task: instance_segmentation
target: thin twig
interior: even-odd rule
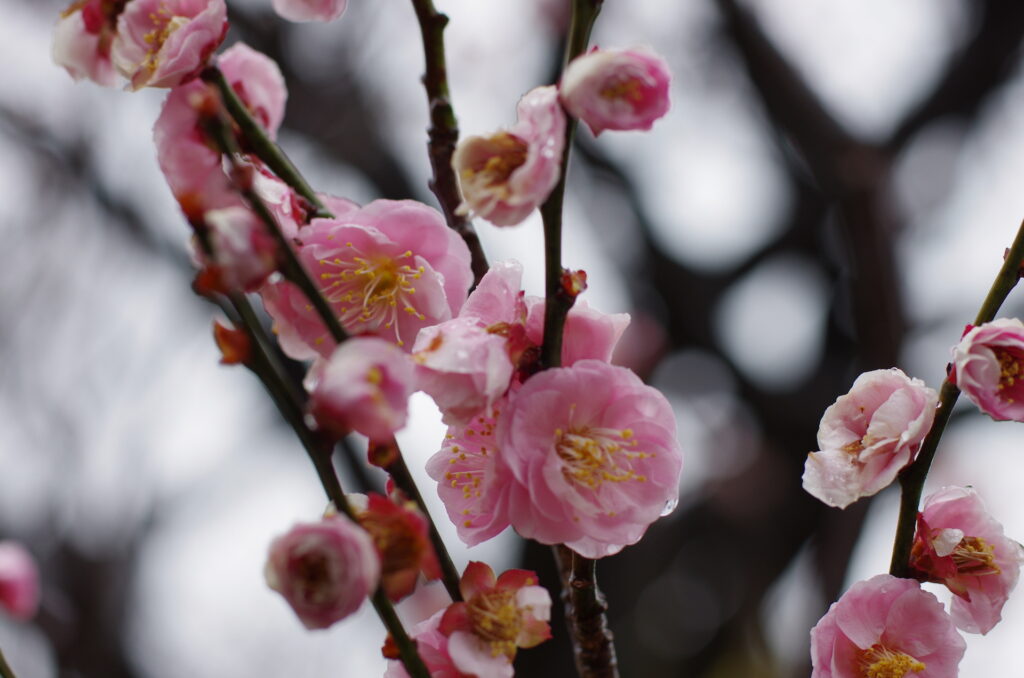
[[[294,397],[294,389],[289,387],[289,381],[281,366],[277,365],[269,348],[271,340],[266,334],[247,298],[239,293],[230,296],[232,308],[240,319],[253,347],[251,362],[246,364],[261,381],[282,415],[291,425],[313,464],[326,495],[336,508],[358,524],[358,518],[346,497],[331,461],[333,443],[308,427],[305,422],[301,405]],[[375,610],[397,646],[401,660],[407,671],[413,678],[429,678],[430,674],[417,651],[415,643],[408,635],[396,614],[393,605],[380,586],[370,598]]]
[[[3,654],[2,650],[0,650],[0,678],[16,678],[15,674],[6,661]]]
[[[201,76],[204,81],[216,86],[231,117],[238,126],[250,150],[266,164],[277,176],[318,209],[316,216],[329,217],[333,216],[318,197],[316,193],[283,151],[267,134],[260,124],[254,119],[245,105],[231,86],[220,69],[215,66],[210,66],[202,72]]]
[[[457,211],[461,199],[456,175],[452,166],[452,158],[459,136],[457,122],[451,102],[448,81],[443,32],[449,18],[436,10],[432,0],[411,0],[421,28],[425,60],[425,72],[423,79],[430,111],[430,126],[428,130],[428,152],[433,172],[429,187],[438,199],[449,227],[456,231],[463,239],[470,251],[475,285],[488,270],[488,263],[477,233],[468,219]]]
[[[578,673],[583,678],[618,678],[618,672],[613,639],[606,620],[607,604],[596,583],[596,562],[569,551],[566,546],[555,546],[555,557],[561,571],[566,619],[574,649],[574,657]],[[565,319],[576,296],[567,292],[564,282],[566,273],[562,266],[562,214],[569,159],[577,123],[571,117],[567,120],[560,178],[551,194],[540,209],[544,224],[545,270],[545,316],[541,360],[545,368],[560,366]],[[566,51],[563,67],[586,50],[592,28],[604,0],[573,0],[572,18],[566,42]]]
[[[961,391],[947,379],[943,383],[934,422],[922,445],[916,460],[900,475],[901,501],[890,568],[891,575],[905,578],[910,576],[909,565],[910,555],[915,532],[917,514],[923,487],[940,439]],[[1024,223],[1023,221],[1012,244],[1006,255],[1002,266],[976,316],[974,324],[979,325],[993,320],[999,309],[1020,278],[1022,261],[1024,261]]]

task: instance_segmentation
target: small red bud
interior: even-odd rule
[[[215,319],[213,326],[213,332],[215,341],[222,354],[221,364],[229,365],[238,364],[247,364],[251,358],[251,344],[249,336],[243,331],[227,327]]]
[[[571,271],[563,268],[561,280],[562,289],[573,299],[587,289],[587,273],[583,270]]]

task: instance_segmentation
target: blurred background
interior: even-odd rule
[[[666,392],[674,404],[686,458],[681,503],[641,543],[599,563],[624,676],[784,678],[809,675],[808,630],[849,583],[887,570],[897,503],[893,489],[839,512],[803,493],[799,478],[822,412],[864,370],[896,365],[938,388],[952,346],[979,306],[1024,213],[1024,79],[1021,67],[1024,3],[987,0],[607,0],[593,39],[603,47],[649,45],[667,58],[674,72],[672,112],[648,133],[579,134],[567,200],[566,265],[589,272],[589,304],[633,316],[619,359]],[[311,466],[252,376],[220,365],[210,334],[212,308],[191,293],[186,226],[158,171],[150,134],[164,91],[122,92],[74,82],[49,61],[50,31],[66,0],[0,0],[0,504],[0,537],[22,540],[42,563],[42,613],[29,625],[0,618],[0,644],[20,678],[85,677],[380,676],[382,630],[369,608],[326,632],[308,633],[261,576],[271,538],[323,511],[324,499]],[[230,44],[241,39],[279,61],[291,92],[281,143],[317,188],[357,200],[412,197],[429,203],[421,42],[410,3],[352,0],[343,19],[329,25],[292,25],[273,16],[269,0],[230,0]],[[446,33],[453,100],[463,133],[488,133],[513,121],[517,97],[556,75],[569,0],[436,0],[452,20]],[[1024,429],[960,407],[943,441],[926,492],[952,483],[975,485],[1010,536],[1024,537]],[[989,636],[970,636],[961,675],[1007,675],[1017,670],[1024,606],[1019,592]],[[512,229],[476,224],[490,258],[523,260],[528,293],[542,291],[539,217]],[[457,564],[480,558],[499,568],[527,565],[553,584],[550,549],[526,546],[513,533],[467,551],[448,530]],[[416,397],[412,424],[399,437],[415,468],[436,450],[445,431],[429,399]],[[573,676],[563,623],[554,620],[555,641],[519,654],[518,674],[535,678]],[[1019,315],[1024,305],[1017,291],[1002,314]]]

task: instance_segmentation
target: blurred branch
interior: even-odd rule
[[[980,13],[977,30],[963,50],[952,55],[951,63],[929,96],[910,112],[896,129],[885,145],[894,152],[903,148],[916,133],[935,120],[947,116],[966,118],[974,115],[987,97],[1003,83],[1019,62],[1024,31],[1024,4],[1002,0],[983,0],[966,4],[966,8]]]

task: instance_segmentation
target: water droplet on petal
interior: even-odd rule
[[[670,514],[674,511],[677,506],[679,501],[678,497],[674,497],[666,501],[663,509],[659,515],[663,517]]]

